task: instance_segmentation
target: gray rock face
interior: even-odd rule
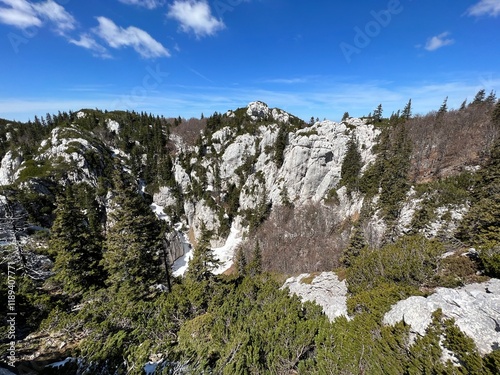
[[[485,283],[468,285],[459,289],[438,288],[434,294],[426,298],[414,296],[397,303],[384,317],[384,323],[391,325],[403,320],[410,325],[413,334],[425,335],[425,331],[432,319],[431,314],[440,307],[446,317],[455,319],[456,325],[465,333],[474,340],[481,355],[489,353],[500,344],[500,279],[492,279]]]
[[[340,281],[335,273],[331,272],[323,272],[318,275],[302,274],[296,277],[292,277],[286,280],[283,288],[288,288],[291,294],[295,294],[301,298],[303,302],[308,301],[313,301],[320,305],[327,316],[331,321],[340,316],[347,316],[347,307],[346,303],[347,287],[345,281]]]

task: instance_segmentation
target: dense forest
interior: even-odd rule
[[[411,296],[429,296],[439,287],[453,288],[500,277],[500,100],[481,89],[470,103],[464,102],[459,109],[448,109],[446,99],[438,110],[425,115],[412,115],[411,99],[402,110],[384,117],[382,104],[355,124],[347,112],[342,122],[334,125],[313,121],[307,123],[278,109],[254,116],[245,108],[198,119],[166,118],[145,113],[93,110],[45,115],[25,124],[0,119],[0,155],[3,174],[0,196],[1,251],[0,296],[6,302],[12,294],[15,304],[0,304],[0,358],[4,367],[18,374],[487,374],[500,374],[500,352],[498,345],[486,354],[438,308],[424,335],[411,339],[411,327],[403,321],[393,326],[382,322],[392,305]],[[320,200],[306,199],[295,193],[292,181],[284,179],[275,192],[262,166],[277,174],[290,168],[293,141],[318,138],[327,126],[337,126],[342,140],[339,167]],[[288,276],[306,272],[313,275],[332,270],[347,284],[347,315],[330,321],[320,306],[289,293],[283,285]],[[213,251],[214,243],[227,237],[235,222],[244,229],[244,240],[235,253],[233,266],[220,275],[213,272],[221,265]],[[183,224],[194,248],[186,274],[173,276],[172,236]],[[160,219],[150,206],[166,190],[169,202],[163,213],[169,220]],[[325,172],[337,155],[333,148],[318,162]],[[372,146],[362,135],[366,128],[376,139]],[[9,357],[11,342],[15,341],[15,363]],[[14,332],[8,317],[16,312]],[[232,171],[226,168],[225,160],[236,163]],[[414,206],[410,220],[404,216]]]

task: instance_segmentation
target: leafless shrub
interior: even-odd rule
[[[191,118],[188,120],[181,118],[175,119],[169,119],[169,122],[173,125],[171,129],[171,133],[178,136],[183,140],[185,144],[191,146],[195,145],[196,142],[200,135],[204,130],[206,126],[206,119]]]
[[[332,209],[318,203],[311,203],[298,208],[282,207],[274,208],[272,214],[242,246],[245,256],[250,260],[255,245],[258,239],[262,255],[263,270],[291,274],[304,272],[329,271],[338,266],[340,257],[346,241],[341,236],[342,229],[341,220]]]
[[[424,116],[417,116],[409,120],[406,125],[413,146],[411,176],[412,180],[417,183],[424,182],[437,178],[444,177],[459,173],[469,166],[475,166],[484,164],[488,157],[488,152],[499,133],[499,129],[491,122],[491,112],[493,106],[485,103],[471,105],[460,110],[454,110],[443,113],[432,112]]]

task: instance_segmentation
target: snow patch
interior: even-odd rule
[[[241,232],[236,227],[233,222],[230,233],[223,247],[213,249],[214,253],[217,258],[221,263],[218,269],[214,271],[214,274],[221,274],[229,269],[233,264],[233,259],[236,248],[241,244],[242,240]]]
[[[184,247],[184,255],[177,259],[172,266],[173,277],[183,276],[187,270],[189,262],[193,256],[193,248],[187,239],[185,235],[181,230],[182,224],[178,223],[174,227],[179,238]]]
[[[236,249],[242,241],[242,236],[240,230],[239,231],[233,223],[231,231],[225,243],[222,247],[212,249],[216,258],[222,263],[214,272],[214,274],[221,274],[229,269],[233,264],[233,257]],[[189,263],[193,256],[193,249],[191,247],[185,251],[184,255],[175,261],[172,267],[174,277],[183,276],[188,269]],[[185,238],[183,232],[178,232],[184,239],[185,243],[189,243]]]

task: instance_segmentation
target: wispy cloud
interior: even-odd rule
[[[436,36],[430,37],[425,46],[426,51],[434,51],[443,47],[449,45],[453,44],[455,42],[454,39],[447,37],[451,34],[448,32],[444,32]]]
[[[144,58],[169,57],[170,55],[169,51],[160,43],[143,30],[133,26],[125,28],[119,27],[111,20],[105,17],[97,17],[99,25],[92,31],[101,38],[111,47],[116,49],[124,47],[131,47]],[[92,40],[80,40],[80,44],[74,43],[83,47],[86,48],[92,47]]]
[[[57,31],[62,34],[70,30],[75,29],[76,20],[63,7],[52,0],[49,0],[43,3],[37,3],[33,4],[33,7],[38,14],[43,18],[48,20],[55,26]]]
[[[471,16],[482,16],[484,15],[494,17],[500,15],[500,0],[482,0],[476,4],[472,6],[467,10],[467,14]]]
[[[33,27],[41,27],[46,23],[52,25],[59,34],[63,34],[68,31],[75,29],[76,21],[73,16],[66,11],[64,7],[51,0],[47,0],[43,2],[32,3],[26,0],[0,0],[5,5],[0,8],[0,23],[6,24],[12,26],[22,29]]]
[[[213,16],[209,4],[204,0],[197,1],[195,0],[176,0],[173,4],[169,6],[169,11],[167,16],[176,20],[180,23],[181,30],[187,33],[192,32],[198,37],[214,35],[218,31],[226,27],[224,23],[220,20]]]
[[[69,42],[80,47],[87,49],[92,51],[95,56],[103,58],[111,58],[111,56],[106,48],[97,42],[93,37],[88,34],[82,34],[78,40],[74,39],[70,39]]]
[[[154,9],[160,7],[164,4],[164,1],[158,0],[118,0],[122,3],[130,5],[142,6],[148,9]]]
[[[190,71],[201,78],[211,83],[215,83],[213,81],[201,73],[196,70],[192,68],[189,68]]]

